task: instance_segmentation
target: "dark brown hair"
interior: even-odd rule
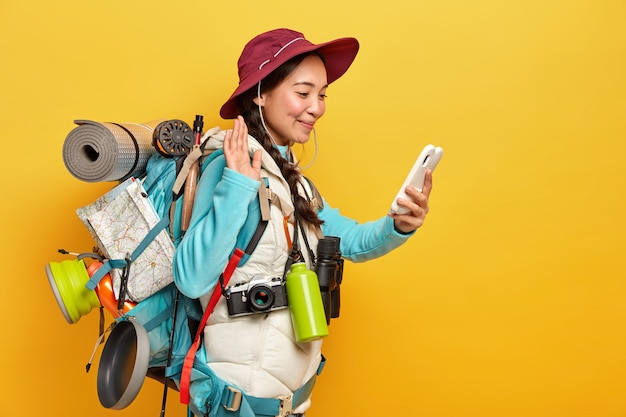
[[[303,177],[297,166],[284,159],[280,152],[273,144],[272,139],[263,125],[258,105],[253,101],[258,93],[256,85],[238,97],[238,108],[247,125],[250,135],[254,137],[272,157],[277,164],[283,176],[288,183],[296,211],[301,219],[310,224],[318,226],[324,223],[318,218],[316,209],[311,206],[308,200],[299,195],[297,186]],[[297,56],[286,62],[262,80],[261,85],[261,93],[271,90],[279,84],[309,55],[320,55],[312,53]]]

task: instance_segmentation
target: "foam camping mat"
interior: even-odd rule
[[[132,176],[139,177],[145,172],[147,162],[151,155],[156,151],[153,145],[153,133],[156,127],[162,120],[143,123],[103,123],[87,120],[75,120],[77,126],[67,136],[63,145],[63,159],[66,167],[71,174],[82,181],[95,182],[122,181]]]

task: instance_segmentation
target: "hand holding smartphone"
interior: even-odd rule
[[[423,149],[394,199],[391,206],[391,212],[399,214],[405,214],[410,211],[406,208],[398,205],[396,201],[400,198],[411,200],[411,198],[406,194],[405,190],[407,186],[411,185],[421,191],[423,187],[425,178],[426,171],[429,169],[433,171],[439,162],[443,154],[443,149],[430,144]]]

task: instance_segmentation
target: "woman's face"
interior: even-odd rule
[[[327,77],[325,67],[320,57],[315,55],[309,55],[294,70],[294,71],[273,89],[261,94],[260,103],[263,109],[263,114],[268,130],[278,145],[286,145],[294,143],[307,143],[315,123],[325,113],[325,94],[327,87]],[[258,96],[254,101],[259,104]]]

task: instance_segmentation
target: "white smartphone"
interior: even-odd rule
[[[430,144],[423,149],[394,199],[391,206],[391,212],[399,214],[405,214],[410,211],[406,208],[398,205],[396,201],[400,198],[411,200],[411,198],[406,194],[405,190],[407,186],[411,185],[421,191],[423,187],[425,178],[426,171],[429,169],[433,171],[439,162],[443,154],[443,149]]]

